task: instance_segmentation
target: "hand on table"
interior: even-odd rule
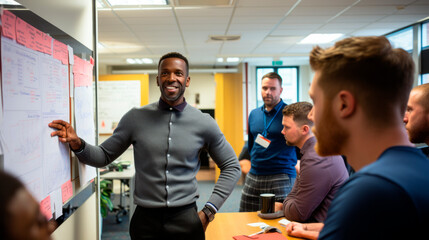
[[[309,239],[317,239],[319,235],[319,233],[323,227],[323,223],[316,223],[304,224],[296,222],[292,222],[286,225],[286,230],[287,234],[291,236]]]

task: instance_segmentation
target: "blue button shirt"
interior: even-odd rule
[[[257,175],[264,175],[287,174],[291,177],[296,177],[296,173],[295,166],[297,162],[297,159],[295,147],[287,146],[282,132],[282,120],[283,116],[282,111],[286,104],[282,100],[269,112],[266,111],[264,106],[254,109],[249,116],[249,127],[248,146],[251,157],[251,166],[250,173]],[[264,148],[255,142],[257,135],[264,133],[264,116],[265,114],[267,126],[273,119],[271,126],[270,124],[266,136],[271,142],[268,148]]]

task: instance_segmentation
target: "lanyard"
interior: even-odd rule
[[[266,137],[267,137],[268,130],[272,123],[275,118],[282,108],[283,107],[279,107],[276,112],[276,113],[269,123],[268,122],[268,126],[266,120],[266,115],[264,111],[263,115],[264,113],[264,131],[262,133],[263,136]],[[281,103],[282,105],[280,106],[283,106],[283,103]]]

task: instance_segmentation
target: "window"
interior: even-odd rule
[[[425,22],[427,23],[422,24],[422,49],[429,48],[429,22]]]
[[[393,33],[389,34],[386,36],[394,47],[397,48],[402,48],[408,52],[412,52],[413,48],[413,30],[412,26],[411,26]]]
[[[264,105],[262,98],[260,91],[261,91],[261,82],[262,78],[266,73],[271,72],[275,72],[282,77],[282,86],[283,90],[281,96],[281,97],[285,103],[289,104],[297,102],[299,98],[298,93],[298,67],[256,67],[256,74],[257,82],[256,86],[257,94],[257,107]]]
[[[422,74],[421,79],[422,77],[422,84],[424,84],[429,83],[429,74]]]
[[[422,38],[421,51],[419,54],[420,56],[421,84],[429,83],[429,38],[428,40],[429,34],[429,22],[426,22],[421,25],[421,33]]]

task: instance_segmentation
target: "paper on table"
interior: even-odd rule
[[[252,223],[246,224],[253,227],[258,227],[267,226],[269,225],[263,222],[255,222],[257,223]]]
[[[284,218],[285,219],[281,219],[279,222],[281,225],[285,226],[290,223],[290,221]]]

